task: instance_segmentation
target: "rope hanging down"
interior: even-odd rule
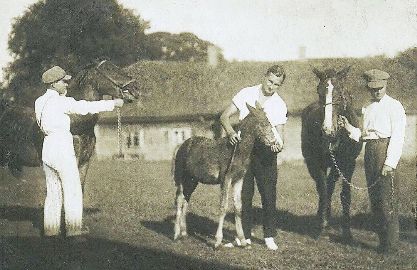
[[[119,152],[117,157],[119,158],[123,158],[124,157],[122,149],[122,133],[121,116],[121,112],[120,108],[117,108],[117,128],[118,142],[118,146]]]
[[[333,150],[330,150],[330,157],[335,168],[337,172],[344,182],[348,184],[351,188],[353,188],[357,190],[365,190],[373,188],[375,185],[379,183],[382,178],[383,177],[379,177],[377,181],[376,181],[370,185],[369,186],[361,187],[356,186],[347,180],[343,174],[337,163]],[[394,201],[394,175],[390,173],[391,195],[391,201],[390,199],[391,208],[392,210],[393,199]],[[416,228],[417,226],[417,218],[416,220]],[[393,214],[391,209],[390,214]]]

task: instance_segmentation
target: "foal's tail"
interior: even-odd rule
[[[190,146],[191,146],[192,142],[192,138],[188,139],[183,143],[175,148],[172,161],[171,174],[176,186],[180,185],[181,184],[186,173],[186,162]]]
[[[179,148],[180,150],[181,145],[177,145],[174,150],[173,155],[171,166],[171,174],[172,178],[176,185],[177,185],[175,176],[176,164],[177,156]]]

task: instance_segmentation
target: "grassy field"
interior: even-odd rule
[[[21,180],[14,179],[4,170],[0,170],[0,269],[417,269],[417,238],[411,209],[415,201],[415,164],[403,162],[398,170],[401,178],[401,248],[398,256],[384,257],[375,252],[377,239],[370,222],[368,197],[366,191],[353,191],[352,216],[354,243],[346,244],[339,238],[340,210],[340,182],[337,186],[333,199],[334,210],[333,229],[326,238],[315,239],[317,221],[315,217],[317,202],[315,187],[302,162],[286,163],[281,166],[278,185],[277,216],[278,235],[276,239],[280,249],[276,252],[267,251],[263,244],[259,195],[255,195],[255,225],[252,249],[229,248],[213,249],[214,238],[217,222],[219,199],[219,191],[217,186],[199,186],[192,199],[188,219],[189,238],[177,242],[173,241],[174,196],[175,188],[171,178],[170,163],[150,163],[139,161],[93,161],[88,176],[85,193],[85,221],[91,230],[87,243],[46,245],[40,239],[39,232],[45,186],[42,179],[43,175],[40,169],[27,168]],[[232,240],[234,236],[233,214],[228,213],[224,230],[226,240]],[[363,164],[358,164],[353,181],[358,186],[364,186]]]

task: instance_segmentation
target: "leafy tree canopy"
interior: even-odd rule
[[[13,25],[9,38],[8,46],[15,60],[9,64],[5,71],[5,77],[9,84],[9,88],[14,94],[18,101],[32,106],[34,98],[40,94],[43,87],[40,83],[40,79],[42,72],[54,65],[59,65],[73,74],[86,64],[97,58],[107,57],[119,65],[131,64],[143,58],[147,58],[144,46],[145,35],[144,31],[149,27],[149,23],[143,20],[131,10],[123,8],[116,0],[45,0],[33,4],[22,16],[17,18]]]
[[[151,60],[185,61],[207,61],[207,56],[209,47],[215,48],[219,52],[218,56],[220,61],[224,60],[219,48],[207,41],[201,39],[191,33],[186,32],[178,34],[173,34],[166,32],[156,32],[147,35],[146,45],[145,46]]]
[[[412,70],[417,71],[417,47],[412,47],[400,53],[398,57],[397,58],[400,63],[406,67]]]

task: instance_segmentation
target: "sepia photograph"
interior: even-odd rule
[[[417,269],[417,0],[153,0],[15,0],[2,2],[0,21],[0,269],[54,270],[185,269]]]

